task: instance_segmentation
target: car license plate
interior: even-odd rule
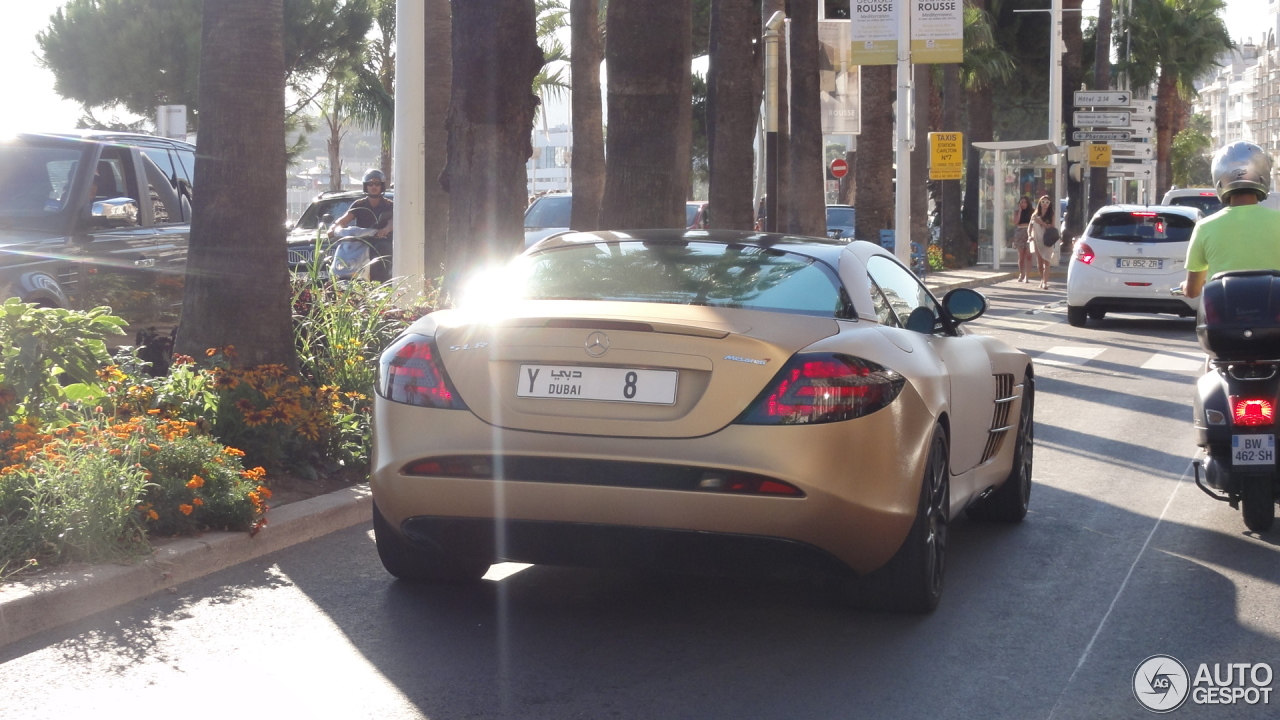
[[[674,405],[679,374],[675,371],[577,366],[521,365],[517,393],[517,397],[536,398],[549,398]]]
[[[1163,259],[1141,258],[1120,258],[1117,260],[1118,268],[1125,269],[1131,268],[1152,269],[1159,270],[1163,268]]]
[[[1256,435],[1232,435],[1232,465],[1275,465],[1275,436],[1271,434],[1258,434]]]

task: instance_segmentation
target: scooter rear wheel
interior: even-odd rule
[[[1257,533],[1267,532],[1272,526],[1275,518],[1275,499],[1273,491],[1274,474],[1246,475],[1241,477],[1241,510],[1244,522],[1250,530]]]

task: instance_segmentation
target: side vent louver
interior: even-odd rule
[[[1016,398],[1015,391],[1014,376],[1010,374],[995,374],[994,378],[996,386],[996,397],[991,427],[981,460],[982,464],[987,462],[999,452],[1004,439],[1011,427],[1009,423],[1011,404]]]

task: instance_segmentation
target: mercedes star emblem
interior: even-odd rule
[[[590,334],[586,340],[585,345],[586,352],[593,357],[600,357],[606,353],[611,345],[608,336],[603,332],[597,331]]]

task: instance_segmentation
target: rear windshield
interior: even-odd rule
[[[556,197],[542,197],[535,201],[526,212],[524,223],[525,229],[556,228],[568,228],[570,224],[572,196],[558,196]]]
[[[525,299],[561,299],[642,302],[756,309],[826,317],[847,317],[847,306],[837,276],[827,264],[806,256],[761,247],[710,243],[646,243],[635,240],[564,247],[523,257],[525,282],[522,295]]]
[[[1224,207],[1218,198],[1214,195],[1205,196],[1187,196],[1172,198],[1167,204],[1179,206],[1193,207],[1199,209],[1207,216],[1217,212]]]
[[[852,208],[826,208],[828,226],[843,226],[850,227],[854,226],[855,218],[855,210]]]
[[[1094,219],[1087,231],[1088,236],[1099,239],[1136,242],[1188,242],[1195,224],[1195,220],[1179,214],[1151,212],[1117,212],[1102,215]]]

